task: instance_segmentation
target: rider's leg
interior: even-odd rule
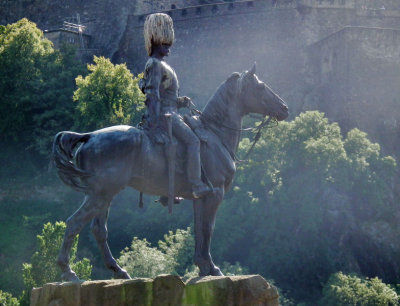
[[[203,197],[212,192],[212,190],[209,186],[202,182],[201,177],[200,147],[200,142],[199,138],[195,135],[188,125],[184,122],[181,116],[175,113],[172,117],[172,128],[174,135],[180,140],[185,143],[187,150],[187,173],[188,179],[192,186],[192,193],[195,198],[199,198]]]

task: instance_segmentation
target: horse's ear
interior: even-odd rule
[[[249,71],[248,73],[254,75],[256,72],[256,63],[255,61],[252,67]]]

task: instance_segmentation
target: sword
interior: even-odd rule
[[[165,115],[167,126],[169,142],[168,142],[166,150],[166,154],[168,163],[168,210],[171,215],[172,209],[174,201],[175,167],[176,149],[177,143],[174,141],[172,133],[172,113],[166,113]]]

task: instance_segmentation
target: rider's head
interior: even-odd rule
[[[150,57],[153,52],[153,45],[172,45],[174,41],[174,34],[173,23],[172,19],[169,15],[162,13],[155,13],[147,16],[144,25],[144,35],[146,51]]]

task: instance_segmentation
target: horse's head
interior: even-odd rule
[[[244,114],[253,113],[261,114],[265,116],[268,115],[280,121],[286,119],[288,116],[288,108],[284,101],[276,94],[263,82],[259,80],[255,73],[256,71],[256,64],[254,64],[252,68],[248,71],[243,72],[240,76],[239,81],[239,85],[242,103],[242,109]]]

